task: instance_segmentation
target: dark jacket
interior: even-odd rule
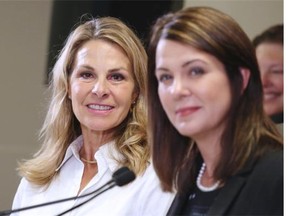
[[[283,215],[283,151],[277,150],[279,151],[267,153],[257,161],[248,163],[243,170],[236,175],[231,177],[225,184],[225,186],[221,189],[214,202],[206,215]],[[167,214],[168,215],[181,215],[182,209],[188,199],[189,193],[181,195],[177,194]]]

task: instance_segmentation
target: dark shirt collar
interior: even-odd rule
[[[272,121],[277,124],[282,123],[283,123],[283,112],[276,114],[271,116]]]

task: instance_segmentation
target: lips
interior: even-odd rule
[[[201,108],[199,107],[183,107],[185,108],[180,108],[176,110],[176,115],[184,116],[189,115],[199,110]]]
[[[100,111],[106,111],[110,110],[114,108],[113,106],[105,105],[92,104],[88,104],[90,105],[87,105],[87,107],[93,110]]]
[[[272,100],[278,97],[279,95],[280,97],[280,94],[275,92],[264,92],[264,99],[265,101]]]

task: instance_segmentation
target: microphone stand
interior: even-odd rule
[[[97,193],[90,198],[85,201],[84,201],[81,203],[75,206],[74,206],[71,208],[55,216],[61,216],[79,207],[80,207],[90,201],[97,197],[97,196],[110,189],[114,187],[116,184],[112,184],[114,185],[111,185],[107,188],[102,191],[101,191],[98,193]]]
[[[12,213],[27,210],[44,206],[49,205],[51,205],[59,203],[77,199],[85,197],[90,195],[94,195],[93,196],[81,203],[69,209],[64,212],[59,214],[58,216],[61,216],[66,213],[70,211],[83,205],[96,197],[106,191],[117,185],[122,186],[127,184],[135,179],[135,174],[130,170],[126,167],[122,167],[113,173],[112,178],[113,179],[109,181],[105,184],[99,188],[89,193],[78,196],[76,196],[68,198],[58,200],[39,204],[21,208],[2,211],[0,211],[0,216],[9,215]],[[104,188],[107,187],[106,189]]]
[[[117,185],[120,186],[126,185],[127,184],[135,179],[135,174],[126,167],[123,167],[119,169],[112,175],[113,180],[106,184],[107,188],[103,190],[98,192],[98,190],[93,196],[79,204],[57,215],[57,216],[61,216],[83,205],[97,197],[99,195],[112,188]]]
[[[99,188],[89,193],[78,196],[76,196],[68,198],[61,199],[49,202],[38,204],[21,208],[10,210],[5,210],[0,212],[0,216],[11,215],[9,214],[17,212],[31,209],[41,207],[48,205],[51,205],[59,203],[64,202],[81,198],[91,195],[98,192],[104,188],[104,187],[109,186],[108,189],[105,190],[99,193],[100,194],[109,189],[115,186],[115,183],[111,185],[111,184],[115,181],[111,180]]]

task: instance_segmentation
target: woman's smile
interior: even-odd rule
[[[175,113],[176,113],[177,116],[182,117],[188,116],[193,114],[199,110],[201,108],[198,106],[192,106],[188,107],[185,107],[177,109]]]

